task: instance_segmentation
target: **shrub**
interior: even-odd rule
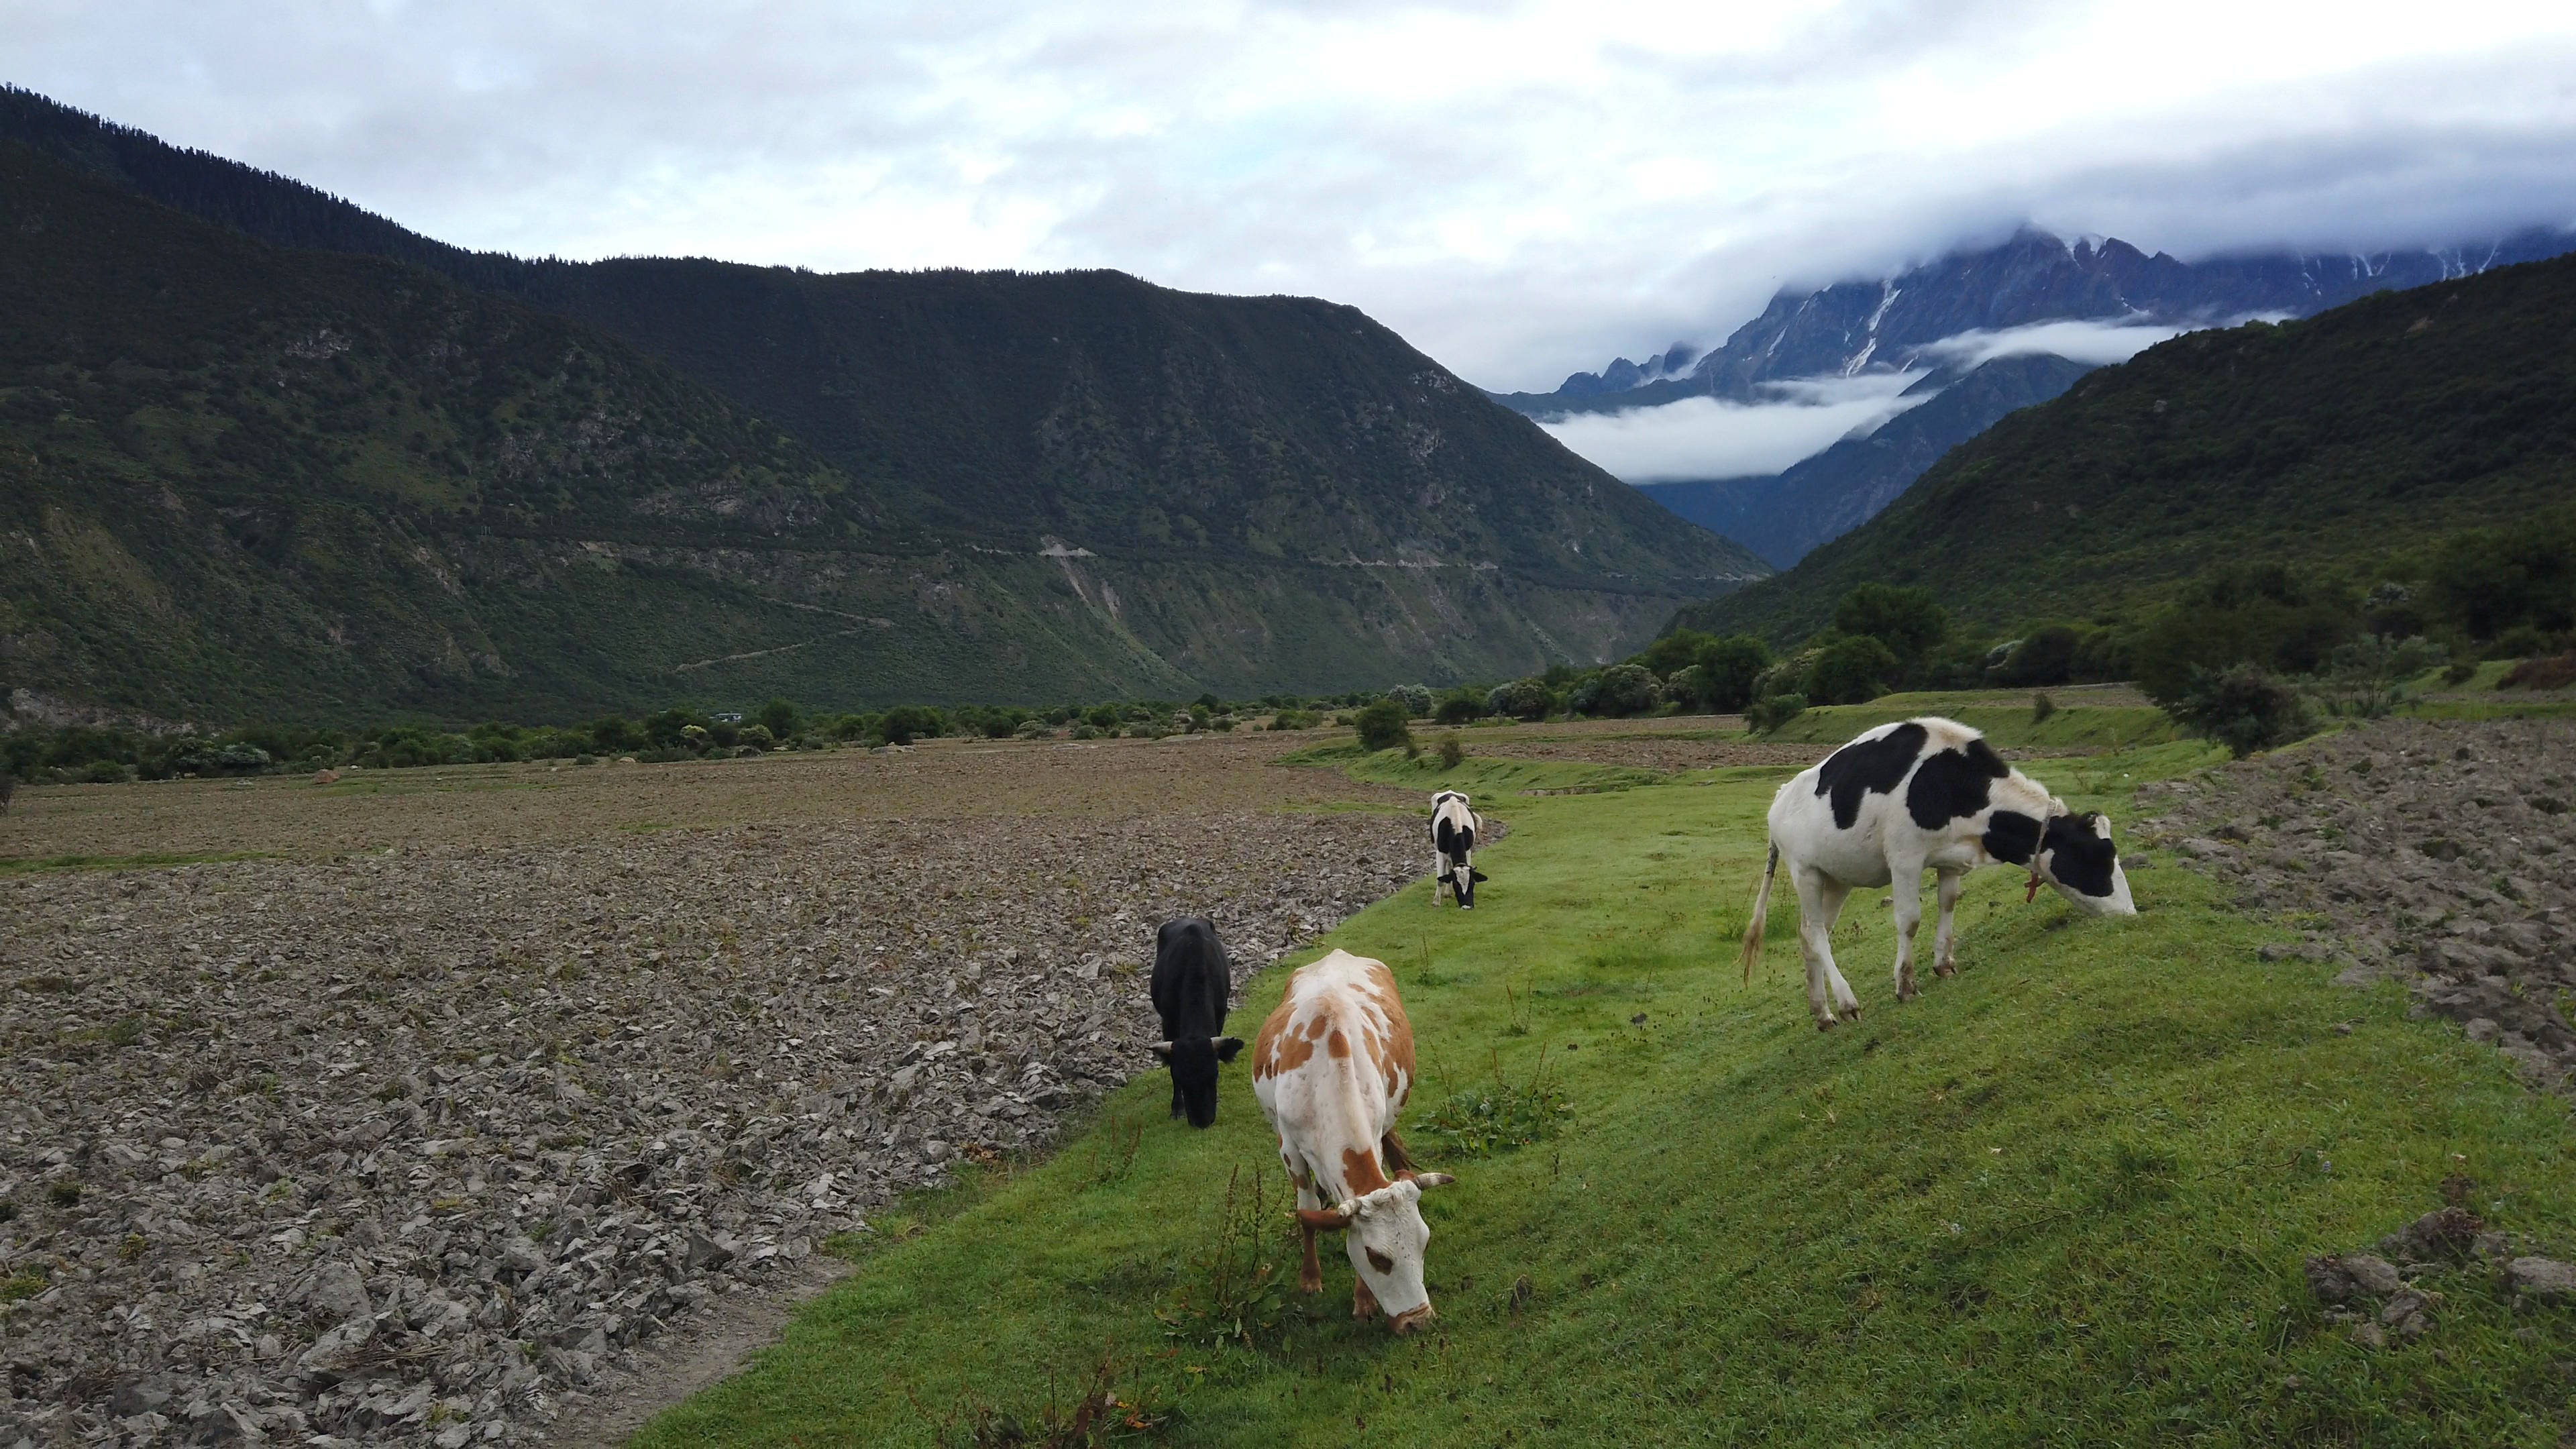
[[[2033,695],[2032,708],[2032,722],[2034,726],[2043,723],[2057,712],[2057,707],[2051,697],[2045,691]]]
[[[801,721],[798,709],[793,703],[782,697],[773,697],[760,707],[754,717],[776,740],[789,740],[801,733]]]
[[[1281,708],[1274,714],[1269,728],[1275,731],[1311,729],[1317,727],[1321,722],[1320,716],[1314,711],[1295,708]]]
[[[2083,636],[2075,627],[2061,623],[2042,626],[2015,642],[1994,672],[1995,683],[2007,688],[2058,685],[2069,682]]]
[[[940,711],[931,707],[919,705],[901,705],[888,710],[878,719],[876,736],[887,744],[910,745],[916,738],[940,736],[944,731],[945,721]]]
[[[1855,635],[1832,640],[1821,648],[1807,673],[1805,695],[1825,704],[1861,704],[1884,692],[1886,683],[1900,664],[1888,646],[1873,636]]]
[[[765,725],[747,724],[738,730],[736,743],[762,751],[768,750],[777,741]]]
[[[1755,732],[1765,734],[1773,733],[1805,711],[1808,701],[1804,695],[1793,693],[1773,695],[1755,702],[1746,711],[1748,724]]]
[[[1532,676],[1499,686],[1488,694],[1487,713],[1529,720],[1542,719],[1554,705],[1551,689],[1544,680]]]
[[[1452,769],[1458,766],[1467,755],[1460,736],[1452,732],[1442,735],[1437,748],[1437,757],[1443,770]]]
[[[2325,665],[2332,652],[2360,632],[2359,600],[2272,563],[2230,568],[2200,582],[2149,620],[2136,639],[2133,657],[2136,677],[2143,689],[2161,704],[2177,700],[2192,687],[2196,671],[2223,671],[2242,661],[2279,674],[2312,674]]]
[[[1398,686],[1388,691],[1386,697],[1401,706],[1409,718],[1427,717],[1433,706],[1433,693],[1425,686],[1416,684]]]
[[[1488,712],[1485,706],[1486,694],[1461,687],[1442,694],[1435,705],[1433,716],[1438,723],[1455,726],[1468,723]]]
[[[1617,664],[1609,667],[1577,690],[1576,705],[1586,712],[1608,717],[1623,717],[1650,712],[1662,702],[1662,687],[1649,670],[1637,664]]]
[[[1391,697],[1368,705],[1359,711],[1354,720],[1361,744],[1371,752],[1407,746],[1412,743],[1404,706]]]
[[[1119,707],[1113,704],[1102,704],[1091,708],[1081,717],[1096,730],[1113,730],[1121,724],[1123,716]]]
[[[2188,731],[2226,746],[2237,758],[2303,738],[2317,727],[2315,712],[2296,689],[2259,665],[2241,662],[2219,671],[2195,669],[2180,697],[2164,706],[2166,712]]]
[[[1498,1074],[1495,1084],[1455,1094],[1415,1127],[1416,1134],[1438,1144],[1446,1155],[1480,1157],[1513,1150],[1552,1137],[1572,1110],[1567,1096],[1542,1080],[1521,1088],[1504,1082]]]
[[[2559,689],[2576,682],[2576,652],[2525,658],[2508,670],[2498,682],[2501,688]],[[2466,668],[2473,673],[2473,666],[2455,665],[2455,669]]]
[[[79,774],[78,778],[85,783],[106,784],[118,784],[127,782],[131,777],[131,771],[122,763],[110,760],[98,760],[90,763]]]

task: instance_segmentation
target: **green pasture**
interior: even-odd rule
[[[858,1267],[740,1375],[661,1416],[642,1445],[924,1444],[1013,1441],[1103,1377],[1152,1441],[1185,1444],[2557,1445],[2575,1418],[2576,1309],[2512,1307],[2482,1271],[2446,1273],[2429,1335],[2374,1351],[2324,1319],[2302,1284],[2306,1254],[2362,1248],[2445,1201],[2444,1180],[2494,1226],[2576,1253],[2576,1147],[2564,1101],[2522,1087],[2498,1055],[2442,1023],[2410,1021],[2398,988],[2337,988],[2333,963],[2258,960],[2300,923],[2249,918],[2163,852],[2132,874],[2139,918],[2088,921],[2001,869],[1975,876],[1962,907],[1962,974],[1900,1007],[1888,982],[1893,938],[1880,890],[1856,894],[1836,947],[1866,1009],[1858,1024],[1818,1034],[1799,991],[1792,902],[1776,896],[1770,947],[1748,990],[1735,961],[1779,768],[1711,770],[1594,794],[1521,796],[1530,762],[1470,760],[1448,773],[1514,829],[1478,860],[1490,875],[1473,914],[1434,908],[1417,883],[1320,941],[1391,963],[1419,1035],[1423,1079],[1406,1129],[1421,1156],[1459,1181],[1426,1197],[1437,1329],[1403,1340],[1347,1317],[1351,1270],[1328,1253],[1324,1296],[1278,1309],[1249,1265],[1293,1272],[1273,1145],[1238,1061],[1211,1132],[1168,1122],[1162,1075],[1141,1076],[1046,1162],[995,1170],[880,1220],[851,1250]],[[1508,1099],[1535,1082],[1568,1105],[1555,1136],[1488,1157],[1442,1155],[1424,1122],[1461,1093]],[[2212,760],[2198,744],[2033,765],[2071,804],[2128,817],[2134,784]],[[1236,1028],[1249,1036],[1285,975],[1257,979]],[[1372,779],[1415,768],[1394,754],[1348,762]]]

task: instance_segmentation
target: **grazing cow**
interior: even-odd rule
[[[1829,932],[1852,889],[1891,885],[1899,941],[1894,973],[1899,1001],[1915,995],[1911,953],[1920,918],[1921,873],[1928,867],[1937,875],[1936,975],[1954,975],[1954,910],[1966,871],[1998,860],[2029,869],[2032,894],[2043,881],[2088,914],[2133,916],[2135,907],[2104,816],[2072,814],[2042,786],[2006,764],[1975,730],[1946,719],[1926,717],[1873,728],[1780,787],[1768,815],[1769,857],[1743,940],[1742,957],[1747,982],[1761,946],[1773,876],[1785,858],[1801,909],[1799,933],[1811,1010],[1820,1029],[1830,1029],[1842,1015],[1858,1016],[1859,1004],[1831,958]]]
[[[1205,1129],[1216,1119],[1220,1064],[1231,1061],[1243,1045],[1240,1038],[1219,1036],[1227,1014],[1230,977],[1229,959],[1210,920],[1193,916],[1169,920],[1158,929],[1156,960],[1150,988],[1151,999],[1161,1021],[1164,1039],[1150,1048],[1170,1069],[1173,1089],[1171,1116],[1186,1117],[1192,1127]]]
[[[0,771],[0,815],[8,814],[16,786],[16,779],[13,773],[6,771]]]
[[[1418,1207],[1422,1191],[1454,1181],[1448,1174],[1417,1172],[1392,1130],[1414,1080],[1414,1050],[1410,1028],[1387,965],[1338,950],[1296,972],[1255,1040],[1255,1094],[1279,1137],[1281,1157],[1297,1187],[1303,1251],[1299,1290],[1321,1291],[1316,1233],[1342,1230],[1355,1275],[1353,1318],[1384,1311],[1394,1332],[1400,1335],[1435,1317],[1424,1281],[1424,1253],[1430,1234]]]
[[[1483,821],[1471,810],[1468,796],[1458,791],[1443,791],[1434,795],[1430,833],[1435,849],[1435,867],[1433,875],[1433,899],[1436,908],[1444,883],[1462,909],[1473,909],[1474,884],[1487,878],[1472,867],[1472,852]]]

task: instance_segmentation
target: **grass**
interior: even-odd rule
[[[641,1445],[929,1444],[970,1405],[1028,1418],[1101,1373],[1172,1443],[2230,1444],[2555,1445],[2568,1418],[2576,1311],[2511,1309],[2485,1279],[2456,1274],[2425,1339],[2371,1352],[2322,1319],[2300,1278],[2306,1254],[2360,1248],[2442,1202],[2444,1178],[2466,1176],[2472,1206],[2497,1227],[2576,1250],[2576,1151],[2565,1102],[2525,1090],[2495,1053],[2442,1024],[2408,1021],[2401,991],[2334,988],[2329,965],[2257,959],[2281,927],[2231,911],[2214,885],[2165,861],[2136,873],[2137,919],[2081,921],[1999,869],[1974,876],[1961,910],[1963,974],[1900,1008],[1887,981],[1892,936],[1878,891],[1857,894],[1836,945],[1868,1011],[1858,1025],[1821,1035],[1806,1020],[1785,907],[1752,990],[1739,988],[1733,946],[1744,920],[1776,770],[1730,769],[1602,794],[1514,801],[1512,836],[1479,857],[1492,878],[1469,915],[1406,888],[1328,938],[1396,965],[1422,1048],[1413,1122],[1500,1078],[1562,1094],[1554,1135],[1508,1153],[1444,1161],[1417,1127],[1424,1159],[1461,1179],[1426,1198],[1437,1331],[1403,1340],[1347,1318],[1348,1265],[1328,1254],[1324,1298],[1296,1301],[1246,1344],[1175,1335],[1158,1313],[1196,1289],[1242,1197],[1242,1173],[1273,1171],[1274,1147],[1239,1069],[1229,1073],[1218,1126],[1195,1134],[1164,1119],[1166,1088],[1151,1074],[1105,1100],[1095,1123],[1049,1162],[979,1179],[899,1241],[881,1241],[745,1372],[661,1416]],[[2210,758],[2197,744],[2092,759],[2050,781],[2077,807],[2126,808],[2128,787]],[[1276,997],[1278,972],[1252,984],[1250,1015]]]

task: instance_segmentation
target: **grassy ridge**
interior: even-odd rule
[[[2406,1015],[2401,992],[2336,989],[2329,965],[2257,962],[2281,927],[2230,913],[2209,883],[2168,863],[2135,874],[2140,918],[2081,922],[1999,870],[1975,877],[1962,908],[1964,973],[1900,1009],[1887,982],[1891,934],[1876,891],[1856,896],[1838,949],[1869,1012],[1856,1027],[1820,1036],[1804,1017],[1786,907],[1754,991],[1739,988],[1733,959],[1778,769],[1727,769],[1599,795],[1481,800],[1515,829],[1479,860],[1492,876],[1475,914],[1434,913],[1418,885],[1360,915],[1329,940],[1394,964],[1423,1048],[1413,1120],[1478,1083],[1548,1074],[1574,1107],[1557,1139],[1492,1158],[1439,1162],[1461,1181],[1427,1199],[1438,1332],[1403,1341],[1346,1319],[1349,1269],[1328,1256],[1325,1292],[1250,1349],[1168,1338],[1154,1313],[1199,1287],[1229,1173],[1268,1171],[1275,1150],[1241,1074],[1229,1074],[1219,1126],[1197,1135],[1164,1120],[1165,1085],[1151,1074],[1107,1101],[1096,1124],[1048,1163],[962,1191],[952,1215],[909,1236],[891,1231],[748,1372],[663,1416],[642,1444],[933,1443],[935,1419],[978,1401],[1027,1417],[1110,1359],[1126,1397],[1160,1406],[1170,1442],[1230,1444],[1703,1442],[2555,1444],[2569,1405],[2555,1362],[2576,1356],[2576,1318],[2556,1309],[2515,1315],[2483,1284],[2458,1279],[2429,1338],[2373,1354],[2322,1322],[2300,1283],[2303,1254],[2361,1246],[2435,1205],[2447,1174],[2475,1180],[2474,1206],[2498,1226],[2576,1247],[2576,1175],[2565,1104],[2519,1087],[2494,1052]],[[2178,743],[2035,772],[2078,807],[2125,809],[2129,785],[2209,758]],[[1283,976],[1256,981],[1245,1014],[1265,1012]],[[1469,762],[1460,773],[1488,790],[1505,762]]]

